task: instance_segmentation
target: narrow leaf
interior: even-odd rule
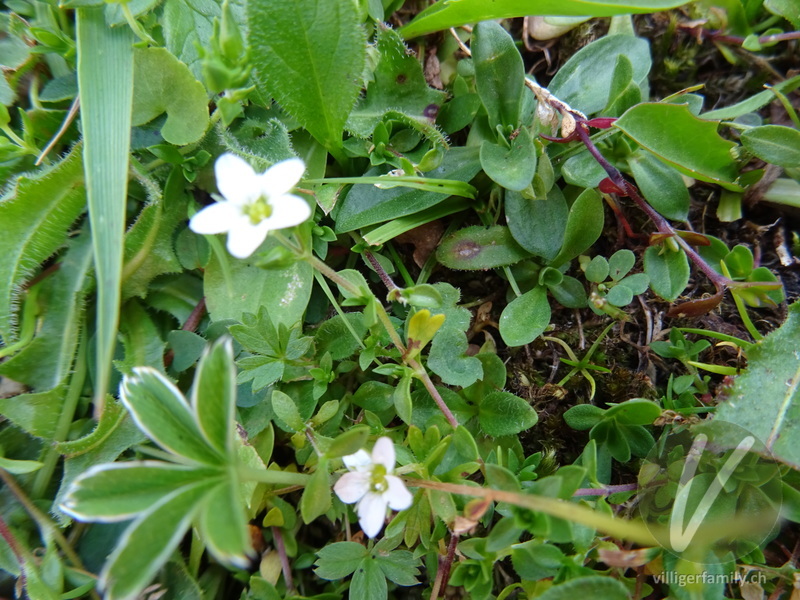
[[[236,398],[236,373],[233,361],[233,352],[231,339],[226,337],[216,343],[203,355],[198,366],[191,394],[191,403],[198,424],[206,440],[219,452],[230,456],[234,450],[234,441],[235,427],[234,418]]]
[[[252,551],[247,528],[247,518],[236,480],[229,478],[208,493],[198,519],[201,535],[209,550],[215,558],[224,564],[232,565],[246,569],[250,562],[247,556],[248,551]]]
[[[39,265],[65,243],[68,229],[81,213],[85,205],[85,194],[83,183],[82,147],[78,144],[65,159],[52,168],[34,177],[26,175],[18,177],[8,192],[0,201],[0,221],[3,225],[3,234],[0,238],[0,253],[3,257],[0,267],[0,333],[6,345],[15,339],[17,324],[15,313],[21,288],[29,279]]]
[[[84,166],[95,259],[98,295],[97,306],[97,375],[95,383],[95,403],[101,406],[108,387],[115,344],[119,314],[125,211],[126,207],[133,85],[133,35],[128,27],[111,28],[106,25],[103,8],[80,8],[77,12],[78,81],[81,103],[82,126],[85,142]]]

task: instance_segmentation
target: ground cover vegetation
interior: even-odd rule
[[[798,279],[800,184],[797,52],[800,6],[796,0],[613,0],[579,1],[225,0],[7,0],[0,15],[0,227],[0,596],[44,600],[75,598],[137,599],[434,598],[771,599],[800,597],[800,394],[800,312]]]

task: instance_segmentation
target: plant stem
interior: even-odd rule
[[[319,271],[315,271],[315,279],[331,303],[337,313],[342,319],[343,323],[354,339],[362,349],[366,348],[360,336],[356,332],[349,320],[346,318],[346,314],[341,308],[325,279]]]
[[[53,437],[53,442],[62,442],[67,438],[84,385],[87,372],[86,347],[87,339],[87,329],[83,327],[75,361],[74,368],[62,409],[58,419]],[[37,473],[33,483],[31,494],[33,498],[42,498],[47,490],[59,459],[60,455],[53,444],[48,449],[43,460],[43,466]]]
[[[667,539],[667,532],[660,527],[647,525],[642,522],[629,521],[595,511],[587,506],[564,500],[531,494],[489,489],[475,486],[437,482],[406,477],[402,480],[410,487],[418,487],[448,492],[466,496],[486,498],[495,502],[503,502],[587,526],[607,534],[626,539],[643,545],[650,546],[658,544],[660,539]]]
[[[444,559],[439,561],[436,578],[433,585],[430,599],[435,600],[440,597],[441,593],[446,587],[449,580],[450,573],[455,553],[460,535],[451,532],[451,537],[448,544],[447,553]]]
[[[303,473],[297,473],[277,470],[265,469],[257,469],[241,466],[238,471],[241,478],[246,480],[275,485],[296,485],[305,486],[310,478],[310,475]]]
[[[366,260],[367,260],[378,275],[390,293],[394,290],[399,290],[399,287],[397,286],[372,252],[364,251],[363,254]]]
[[[8,489],[12,494],[20,503],[36,523],[42,533],[42,537],[46,539],[51,536],[56,542],[70,562],[78,569],[85,570],[81,560],[61,531],[46,514],[41,511],[28,497],[8,472],[0,468],[0,477]]]
[[[578,121],[576,132],[587,149],[608,174],[609,178],[619,189],[624,191],[648,216],[653,222],[659,233],[670,234],[681,247],[694,264],[710,279],[718,291],[727,289],[733,283],[730,279],[719,274],[681,237],[668,221],[650,206],[639,193],[637,188],[623,177],[619,170],[612,166],[597,148],[590,138],[585,122]]]

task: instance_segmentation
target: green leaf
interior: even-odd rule
[[[380,543],[373,551],[373,555],[376,562],[387,579],[401,586],[413,586],[418,584],[417,576],[420,559],[415,557],[411,551],[407,550],[395,550],[391,552],[386,552],[380,549]]]
[[[625,286],[621,284],[615,286],[607,293],[606,298],[607,301],[614,306],[621,307],[626,306],[632,302],[634,293]]]
[[[163,48],[138,48],[134,54],[134,97],[132,119],[132,124],[137,126],[146,124],[165,112],[167,117],[160,133],[167,142],[177,145],[185,145],[198,141],[204,134],[209,122],[207,97],[203,85],[195,79],[188,67]]]
[[[684,290],[688,284],[690,272],[688,261],[685,253],[681,250],[674,252],[659,246],[650,246],[644,253],[644,271],[649,276],[651,289],[662,298],[669,301],[674,301]]]
[[[596,283],[602,283],[607,279],[610,272],[610,266],[608,261],[605,257],[598,255],[593,258],[588,264],[585,269],[585,276],[587,280]]]
[[[233,477],[229,477],[206,494],[197,520],[201,536],[212,555],[221,563],[247,569],[250,563],[247,554],[253,554],[252,544],[247,526],[247,518],[237,480]]]
[[[388,590],[385,577],[380,567],[376,561],[371,558],[364,558],[359,564],[352,578],[350,588],[350,594],[355,598],[367,600],[385,600],[388,596]]]
[[[272,394],[272,407],[276,415],[280,419],[292,430],[296,432],[305,430],[305,423],[294,400],[290,396],[283,392],[275,389]]]
[[[628,108],[641,102],[642,98],[642,92],[638,82],[633,81],[634,71],[630,59],[624,54],[618,54],[617,60],[610,86],[608,103],[605,108],[601,111],[604,116],[617,117],[624,113]]]
[[[219,257],[215,255],[210,261],[204,274],[204,289],[209,312],[213,321],[228,319],[241,321],[244,313],[257,314],[261,306],[265,307],[270,314],[270,318],[275,325],[282,324],[291,327],[302,319],[310,297],[313,278],[313,269],[305,262],[297,262],[291,266],[281,269],[273,269],[268,272],[254,266],[248,261],[225,259],[228,264],[224,267],[219,263]],[[263,248],[271,248],[277,243],[269,238]],[[230,270],[230,281],[226,277],[226,269]]]
[[[773,125],[767,125],[750,129],[742,133],[741,140],[745,148],[753,154],[766,162],[786,168],[796,167],[800,162],[800,131],[789,127]]]
[[[797,444],[798,428],[797,414],[800,397],[800,357],[797,350],[797,341],[800,337],[800,303],[796,302],[790,305],[786,322],[747,351],[748,366],[744,373],[736,378],[725,400],[718,407],[714,419],[739,425],[757,437],[776,458],[796,469],[800,468],[800,449]]]
[[[531,138],[526,128],[522,127],[517,130],[517,135],[510,142],[510,149],[503,145],[486,140],[483,141],[480,147],[480,156],[481,166],[488,176],[499,185],[509,190],[519,192],[529,187],[536,171],[536,152]]]
[[[436,253],[437,260],[445,266],[452,269],[473,270],[484,270],[513,264],[528,257],[528,253],[519,246],[511,235],[507,227],[496,225],[490,227],[474,226],[463,229],[448,237],[442,242]]]
[[[352,356],[360,346],[345,324],[345,318],[359,339],[363,339],[367,332],[361,313],[347,313],[343,315],[338,315],[324,322],[316,331],[314,337],[317,351],[321,356],[329,352],[333,360],[341,360]]]
[[[145,207],[140,213],[135,223],[125,235],[124,265],[122,275],[122,300],[135,296],[145,298],[150,291],[149,286],[152,280],[161,275],[180,272],[182,267],[175,252],[174,240],[176,227],[186,221],[186,196],[180,191],[171,189],[169,185],[165,188],[164,195]],[[203,237],[192,233],[193,238],[207,244]],[[185,181],[181,172],[177,170],[177,176]],[[170,178],[176,176],[174,171]]]
[[[249,42],[250,52],[256,71],[255,76],[264,97],[273,97],[322,144],[331,151],[340,153],[344,124],[356,101],[360,89],[359,81],[366,57],[366,42],[351,0],[291,0],[282,3],[258,2],[248,4]]]
[[[233,361],[233,350],[230,338],[223,337],[210,347],[201,359],[196,372],[191,394],[191,405],[201,431],[209,445],[222,454],[232,455],[234,451],[236,388],[236,373]]]
[[[510,232],[520,246],[535,256],[539,256],[548,261],[554,259],[562,247],[569,211],[566,201],[559,187],[553,186],[544,198],[530,199],[519,193],[510,191],[505,193],[505,216]]]
[[[496,0],[488,4],[483,0],[462,0],[455,2],[441,0],[417,15],[415,19],[401,29],[401,34],[408,39],[437,31],[484,20],[501,19],[534,15],[593,16],[598,17],[622,14],[651,13],[678,7],[684,3],[678,0],[541,0],[532,6],[529,0]]]
[[[411,424],[412,420],[413,406],[411,394],[411,388],[412,378],[409,376],[404,376],[399,382],[392,395],[393,402],[397,416],[407,424]]]
[[[516,129],[520,124],[520,112],[525,74],[522,58],[511,36],[498,22],[481,20],[474,28],[471,46],[477,91],[488,114],[491,128],[498,125]]]
[[[212,35],[214,17],[221,17],[221,3],[214,0],[188,0],[177,2],[165,2],[162,23],[166,47],[175,57],[188,66],[197,79],[202,78],[202,73],[199,47],[206,48]],[[241,23],[241,10],[236,10],[238,2],[231,2],[237,18]]]
[[[589,114],[598,112],[608,105],[618,61],[624,56],[632,66],[631,76],[632,82],[638,86],[645,82],[651,66],[649,43],[643,39],[625,35],[612,35],[598,39],[580,49],[562,66],[547,87],[554,95],[574,108]]]
[[[47,439],[51,439],[55,433],[59,417],[62,410],[67,390],[66,383],[46,391],[38,393],[22,394],[9,398],[0,398],[0,414],[13,423],[33,436]]]
[[[164,497],[183,487],[220,478],[223,474],[219,470],[198,468],[153,461],[138,461],[140,462],[112,463],[96,466],[85,471],[75,479],[60,506],[61,510],[77,519],[88,521],[111,522],[128,520],[149,509]]]
[[[85,192],[83,187],[82,148],[78,144],[66,158],[51,169],[43,171],[37,176],[22,175],[16,179],[12,188],[0,200],[0,220],[3,224],[4,234],[0,239],[0,249],[3,259],[0,263],[0,333],[6,345],[15,339],[17,324],[15,314],[21,288],[30,278],[39,264],[50,256],[66,242],[68,229],[81,213],[85,205]]]
[[[133,376],[126,376],[121,387],[121,400],[141,430],[165,450],[198,462],[210,465],[217,465],[224,462],[223,455],[208,446],[205,438],[198,426],[190,408],[180,391],[158,371],[149,367],[138,367],[133,369]]]
[[[423,74],[421,65],[413,53],[409,54],[405,45],[396,31],[380,24],[376,36],[375,47],[380,56],[378,63],[373,73],[373,79],[369,82],[364,99],[358,103],[349,116],[346,127],[349,131],[361,137],[370,137],[377,124],[381,122],[386,114],[392,112],[399,112],[429,127],[430,120],[424,112],[430,105],[439,106],[443,103],[445,94],[429,87]]]
[[[570,208],[562,247],[555,259],[551,262],[551,266],[556,267],[566,263],[590,248],[600,236],[604,225],[603,212],[603,203],[597,191],[593,189],[586,189],[577,197]]]
[[[689,192],[679,172],[673,167],[661,161],[649,152],[638,150],[628,157],[628,164],[636,183],[644,197],[657,212],[670,219],[685,221],[688,217],[690,202]]]
[[[576,578],[552,587],[539,596],[539,600],[573,600],[577,597],[593,597],[605,600],[629,600],[631,596],[624,584],[617,580],[600,576],[586,576]]]
[[[787,94],[799,87],[800,87],[800,74],[789,79],[771,86],[771,88],[758,93],[750,97],[743,101],[731,106],[706,112],[699,116],[703,119],[712,120],[729,120],[757,110],[777,99],[772,89],[782,93]]]
[[[626,425],[650,425],[661,415],[662,411],[661,407],[654,402],[645,399],[635,398],[610,407],[605,413],[606,418],[614,418],[620,423]]]
[[[85,299],[92,284],[88,274],[92,264],[92,247],[88,231],[73,241],[55,273],[42,282],[36,302],[41,302],[42,312],[38,317],[36,337],[19,352],[0,365],[0,373],[33,389],[45,391],[53,388],[67,378],[77,350],[79,329],[84,311]],[[8,238],[14,229],[9,229],[4,238]],[[2,215],[2,204],[0,204],[0,215]],[[21,405],[26,402],[19,398]]]
[[[31,460],[22,460],[10,459],[0,456],[0,468],[9,473],[16,475],[20,475],[34,472],[45,466],[42,462]]]
[[[464,333],[457,329],[448,326],[445,320],[445,327],[434,336],[429,353],[427,366],[447,384],[466,387],[483,377],[483,370],[480,361],[473,356],[467,356],[468,342]]]
[[[599,407],[589,404],[580,404],[570,408],[564,413],[563,417],[566,423],[572,428],[578,430],[585,430],[590,429],[600,422],[603,418],[605,411]]]
[[[524,400],[508,392],[499,391],[488,394],[479,404],[479,422],[482,430],[488,435],[495,437],[499,437],[507,435],[515,435],[532,427],[537,423],[538,417],[534,409]]]
[[[514,299],[502,312],[499,323],[499,327],[502,339],[510,346],[521,346],[531,342],[544,332],[550,321],[551,312],[545,287],[537,286],[521,296]]]
[[[169,347],[173,352],[174,358],[171,367],[175,372],[181,372],[192,366],[201,356],[206,346],[207,341],[201,336],[193,332],[182,330],[174,330],[169,332],[167,338]]]
[[[323,579],[334,581],[343,579],[355,571],[358,567],[361,560],[367,557],[368,551],[366,547],[356,542],[335,542],[322,547],[317,553],[318,557],[316,563],[315,574]]]
[[[325,454],[326,458],[336,458],[356,453],[357,451],[365,446],[369,433],[369,427],[365,425],[358,425],[344,431],[331,441]],[[390,396],[392,388],[386,384],[384,384],[388,390]],[[371,383],[376,384],[379,382],[367,382],[367,384]]]
[[[352,187],[345,198],[338,201],[333,215],[336,221],[336,232],[341,233],[419,212],[437,205],[448,198],[448,194],[397,187],[390,189],[380,189],[370,184],[359,184]],[[480,171],[479,149],[474,147],[457,147],[447,151],[441,165],[427,173],[423,181],[428,178],[445,179],[468,182]],[[376,175],[380,172],[369,170],[366,175]]]
[[[110,600],[127,600],[137,597],[167,560],[178,545],[188,529],[200,503],[212,484],[206,483],[198,483],[178,490],[164,497],[134,521],[121,537],[118,545],[107,561],[100,576],[100,587],[105,590],[104,597]]]
[[[717,131],[717,124],[697,118],[689,112],[688,106],[663,103],[642,103],[630,109],[615,122],[614,126],[626,133],[632,140],[654,154],[661,160],[673,166],[686,175],[705,181],[718,184],[727,189],[739,192],[743,189],[735,182],[738,175],[738,166],[732,154],[735,144],[720,137]],[[685,142],[692,139],[691,145]]]
[[[321,458],[316,469],[312,474],[303,492],[300,503],[300,509],[302,517],[304,523],[308,524],[325,513],[330,509],[332,503],[331,492],[331,484],[329,472],[328,462],[326,458]]]
[[[124,423],[130,428],[132,427],[122,404],[110,397],[104,405],[96,426],[91,432],[78,439],[59,442],[55,446],[58,452],[69,459],[76,456],[87,453],[103,446],[104,442]],[[137,441],[144,438],[143,434],[139,434]]]
[[[127,192],[133,86],[133,35],[127,26],[114,29],[106,27],[103,8],[80,8],[77,12],[78,83],[81,102],[82,129],[85,141],[84,166],[93,243],[98,294],[97,309],[95,404],[101,406],[110,381],[112,359],[115,348],[121,291],[122,262]]]

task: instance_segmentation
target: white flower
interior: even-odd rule
[[[252,167],[242,159],[230,153],[220,155],[215,164],[215,172],[218,188],[224,199],[203,209],[191,218],[190,227],[195,233],[206,234],[228,233],[227,248],[235,258],[247,258],[263,243],[269,231],[295,226],[307,220],[311,214],[310,206],[301,198],[289,193],[301,178],[306,168],[302,160],[294,158],[277,163],[262,174],[256,174]]]
[[[411,506],[413,497],[399,477],[392,475],[395,464],[395,453],[393,443],[389,437],[380,437],[374,445],[371,456],[363,449],[342,459],[349,470],[334,484],[334,490],[341,501],[347,504],[358,503],[356,508],[361,528],[368,537],[373,538],[379,533],[385,522],[387,506],[394,510],[404,510]]]

